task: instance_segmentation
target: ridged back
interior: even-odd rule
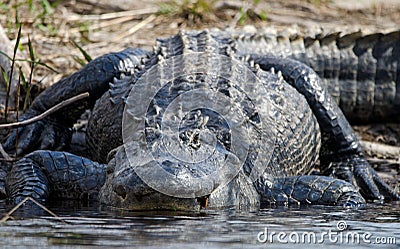
[[[146,123],[146,131],[147,141],[151,148],[160,135],[163,120],[166,116],[166,110],[171,103],[181,95],[197,89],[204,91],[217,91],[229,100],[223,108],[236,108],[244,117],[242,125],[247,127],[249,136],[249,151],[244,170],[249,174],[254,169],[265,171],[264,176],[270,178],[281,176],[303,174],[309,172],[317,160],[320,146],[320,136],[318,124],[304,97],[282,79],[280,75],[273,72],[263,72],[255,65],[238,55],[236,41],[229,35],[207,31],[195,32],[182,32],[170,38],[158,41],[153,54],[138,77],[140,82],[145,82],[154,87],[153,82],[157,82],[159,88],[152,101],[147,112]],[[235,117],[204,111],[202,114],[205,119],[209,117],[207,125],[221,138],[220,143],[227,151],[231,150],[233,145],[223,139],[232,139],[233,130],[226,132],[226,125],[222,119],[234,119]],[[255,85],[254,94],[245,91],[246,86],[240,85],[239,81],[250,82],[253,77],[257,77],[259,82]],[[139,99],[140,95],[153,96],[150,92],[155,91],[150,86],[145,85],[132,94]],[[207,73],[196,76],[192,79],[183,77],[196,70]],[[235,63],[242,63],[248,69],[241,72],[235,71]],[[204,100],[192,98],[190,105],[195,105],[198,101],[200,106],[204,106]],[[261,120],[258,116],[261,112],[268,112],[269,120]],[[259,98],[268,103],[263,111],[263,106],[255,106]],[[219,80],[209,83],[206,78],[211,75],[215,75]],[[205,103],[211,109],[218,100]],[[199,69],[193,69],[193,56],[197,59],[195,66]],[[183,111],[179,109],[176,114]],[[200,57],[197,53],[203,53]],[[245,140],[238,143],[246,143]]]
[[[121,131],[121,117],[115,118],[114,115],[122,115],[124,100],[130,94],[139,96],[149,94],[151,82],[161,81],[173,78],[178,80],[165,83],[158,91],[147,111],[146,128],[147,142],[152,143],[157,136],[165,110],[172,101],[182,93],[193,90],[197,87],[201,87],[206,90],[215,89],[229,99],[227,106],[239,106],[238,112],[243,114],[248,123],[243,124],[249,127],[250,141],[250,150],[245,169],[248,174],[256,166],[258,170],[265,171],[264,177],[275,177],[289,175],[304,174],[310,170],[317,159],[320,146],[320,136],[318,124],[303,96],[299,94],[278,75],[273,72],[263,72],[254,65],[242,58],[236,53],[237,43],[230,35],[205,31],[200,32],[181,32],[177,35],[167,39],[159,40],[152,54],[143,59],[143,64],[138,66],[139,70],[127,79],[120,80],[116,79],[109,92],[104,95],[97,103],[94,113],[96,114],[91,122],[96,129],[89,132],[89,136],[99,138],[91,139],[96,155],[104,162],[109,151],[122,144]],[[190,60],[192,54],[204,53],[197,66],[209,74],[224,74],[215,85],[204,85],[206,81],[204,76],[199,75],[195,80],[179,77],[192,70]],[[234,87],[238,80],[246,82],[247,77],[253,78],[256,74],[260,83],[255,89],[256,98],[267,102],[271,109],[260,110],[254,107],[254,102],[244,90]],[[209,128],[214,130],[222,138],[220,143],[228,152],[232,145],[222,140],[231,138],[224,126],[223,119],[209,112],[205,112],[209,117]],[[233,70],[233,65],[242,59],[251,74],[242,74]],[[257,116],[257,111],[269,111],[272,118],[262,124]],[[148,82],[149,86],[145,85],[131,94],[132,87],[136,85],[138,81]],[[219,62],[219,56],[236,62]],[[163,64],[174,57],[172,64]],[[215,101],[209,102],[211,108]],[[225,119],[234,118],[226,115]],[[275,141],[272,145],[269,141]]]

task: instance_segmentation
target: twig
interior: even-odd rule
[[[95,23],[89,26],[88,29],[89,30],[94,30],[104,28],[111,26],[118,25],[125,22],[129,21],[136,18],[137,17],[131,16],[125,16],[121,17],[107,21],[102,21],[98,23]],[[78,32],[82,29],[79,27],[77,28],[72,28],[68,31],[71,33]]]
[[[160,10],[157,8],[148,8],[144,9],[134,10],[109,13],[97,15],[69,15],[68,17],[68,21],[86,21],[103,20],[117,18],[121,17],[130,16],[130,17],[135,16],[153,14],[157,13]]]
[[[41,114],[32,118],[23,121],[12,123],[6,124],[2,124],[1,123],[0,128],[16,128],[30,124],[40,120],[61,109],[67,106],[76,101],[80,100],[89,96],[89,92],[86,92],[75,96],[63,101],[47,110]]]
[[[24,204],[28,201],[30,200],[31,201],[38,206],[47,212],[51,215],[59,219],[64,222],[66,222],[63,220],[58,216],[50,210],[32,198],[30,197],[26,197],[13,208],[0,220],[0,224],[3,223],[9,219],[12,218],[11,215]]]
[[[377,156],[387,158],[395,159],[399,159],[400,155],[400,147],[387,145],[374,142],[364,141],[360,141],[361,144],[365,153],[372,156]]]
[[[392,159],[388,159],[372,158],[367,158],[368,161],[373,164],[382,165],[400,165],[400,161]]]
[[[124,32],[118,35],[111,40],[112,41],[117,41],[132,34],[136,32],[155,19],[157,17],[154,15],[150,15],[145,19],[131,28],[126,32]]]

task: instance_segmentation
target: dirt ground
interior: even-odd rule
[[[259,1],[255,0],[243,1],[192,0],[156,0],[142,1],[114,0],[110,1],[78,0],[53,1],[47,0],[13,0],[0,2],[0,23],[9,38],[14,45],[18,31],[18,23],[22,24],[21,41],[22,57],[28,58],[28,37],[32,42],[36,58],[57,71],[54,72],[43,66],[35,66],[32,83],[41,90],[65,76],[80,69],[86,61],[77,44],[93,58],[108,52],[121,50],[127,47],[140,47],[151,49],[157,37],[167,37],[182,29],[224,28],[231,27],[239,29],[251,24],[258,28],[275,27],[279,29],[291,27],[306,31],[318,28],[322,30],[364,30],[386,32],[400,28],[400,0],[360,0],[356,1],[340,0],[295,0]],[[390,145],[390,149],[397,150],[400,145],[400,124],[380,124],[354,127],[363,140]],[[381,155],[375,151],[369,153],[371,162],[392,185],[399,188],[400,152],[389,155]]]

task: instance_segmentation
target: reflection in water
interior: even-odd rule
[[[59,220],[31,206],[17,211],[10,220],[0,225],[0,247],[7,246],[14,246],[63,248],[71,246],[115,246],[143,248],[257,248],[271,248],[270,242],[261,233],[267,231],[269,237],[273,233],[274,248],[292,248],[300,246],[290,241],[289,237],[309,235],[312,233],[318,236],[323,232],[331,231],[338,234],[338,221],[344,221],[347,226],[342,233],[349,234],[371,234],[370,239],[371,243],[367,243],[362,240],[348,243],[344,241],[333,242],[326,237],[323,246],[333,246],[358,247],[363,248],[376,246],[376,238],[383,238],[393,244],[386,244],[381,248],[398,248],[400,241],[400,204],[382,205],[371,205],[363,209],[347,210],[341,208],[323,207],[283,208],[267,209],[256,212],[241,212],[229,210],[219,211],[210,211],[193,213],[187,212],[129,212],[101,207],[95,204],[84,206],[73,203],[59,202],[46,205],[63,219]],[[3,216],[11,207],[0,202],[0,212]],[[278,242],[278,233],[285,234],[287,243]],[[307,247],[321,247],[319,243],[311,243],[306,241]],[[262,239],[267,242],[261,244]]]

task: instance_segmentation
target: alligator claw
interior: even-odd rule
[[[329,175],[349,182],[358,187],[360,192],[367,200],[371,200],[381,202],[384,200],[400,200],[400,196],[388,185],[380,178],[376,172],[363,157],[354,157],[345,161],[332,163],[329,167]]]
[[[33,150],[38,146],[39,138],[42,128],[43,130],[43,125],[41,121],[36,122],[38,123],[24,127],[21,127],[11,132],[3,144],[4,149],[9,153],[12,154],[22,155],[27,153]]]
[[[362,194],[364,196],[368,199],[373,200],[378,200],[376,201],[381,202],[384,200],[384,196],[381,194],[379,189],[375,183],[375,182],[372,176],[374,171],[370,166],[368,163],[364,162],[365,163],[357,164],[355,165],[353,171],[354,177],[358,187],[359,187]]]
[[[385,198],[389,200],[393,200],[397,201],[400,200],[400,195],[391,187],[384,181],[378,175],[374,169],[372,173],[373,179],[376,185]]]
[[[67,145],[71,138],[72,134],[72,130],[55,121],[50,118],[45,118],[29,125],[13,130],[6,139],[3,144],[4,149],[9,153],[18,156],[22,156],[39,149],[59,150],[63,148]]]

